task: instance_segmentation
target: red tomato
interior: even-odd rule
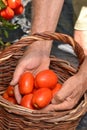
[[[0,13],[1,17],[2,17],[7,20],[11,20],[14,16],[14,12],[11,8],[7,6],[8,7],[0,11]]]
[[[12,103],[15,104],[17,104],[16,99],[13,97],[8,97],[8,99],[7,100]]]
[[[20,6],[15,9],[14,10],[15,15],[19,15],[23,13],[24,8],[22,4]]]
[[[51,102],[52,96],[52,91],[48,88],[40,88],[36,91],[35,91],[32,99],[32,103],[34,107],[38,109],[42,108],[46,106]]]
[[[53,90],[52,89],[53,96],[61,89],[62,85],[59,83],[58,82]]]
[[[8,96],[14,97],[14,87],[12,86],[8,86],[7,90],[6,91],[8,94]]]
[[[32,92],[33,94],[39,89],[34,88]]]
[[[8,6],[13,9],[18,8],[16,7],[20,6],[21,2],[21,0],[7,0]]]
[[[24,95],[24,94],[28,94],[32,92],[34,87],[34,75],[33,77],[32,73],[28,72],[26,72],[22,74],[19,80],[19,89],[20,93]]]
[[[36,75],[35,82],[35,87],[38,88],[46,87],[52,89],[54,88],[57,83],[58,79],[56,73],[51,70],[44,70],[40,72]]]
[[[8,99],[8,97],[9,97],[7,92],[5,91],[2,96],[4,99]]]
[[[20,105],[26,107],[30,109],[34,109],[34,107],[32,105],[32,100],[33,94],[32,93],[30,94],[24,95],[21,101]]]

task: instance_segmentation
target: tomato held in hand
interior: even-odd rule
[[[52,91],[48,88],[39,88],[39,89],[35,91],[32,99],[32,103],[34,107],[38,109],[42,108],[46,106],[51,102],[52,96]]]
[[[57,75],[56,74],[56,73],[51,70],[44,70],[40,72],[36,75],[35,82],[35,87],[38,88],[46,87],[52,89],[54,88],[57,83],[58,79]]]
[[[22,74],[19,80],[19,89],[20,93],[24,95],[24,94],[28,94],[32,92],[34,87],[34,78],[33,74],[29,72],[26,72]]]
[[[22,99],[21,98],[21,102],[20,105],[26,107],[30,109],[34,109],[34,107],[32,105],[32,100],[33,94],[32,93],[30,94],[24,95]]]
[[[0,11],[0,13],[1,17],[2,17],[7,20],[11,20],[14,16],[14,12],[11,8],[7,6],[8,7]]]
[[[15,9],[14,10],[15,15],[19,15],[23,13],[24,8],[22,4],[20,6]]]
[[[58,82],[53,90],[52,89],[53,96],[61,89],[62,85],[59,83]]]
[[[13,9],[14,9],[20,6],[21,2],[21,0],[7,0],[8,6]]]

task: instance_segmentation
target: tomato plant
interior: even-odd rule
[[[52,89],[53,96],[61,89],[62,85],[59,83],[58,82],[53,90]]]
[[[14,12],[11,8],[7,6],[6,8],[0,11],[0,13],[1,17],[2,17],[7,20],[9,20],[13,18],[14,16]]]
[[[7,0],[2,0],[2,1],[7,7]]]
[[[22,4],[20,6],[15,9],[14,10],[15,15],[19,15],[23,13],[24,8]]]
[[[36,88],[40,88],[45,87],[53,89],[57,83],[58,79],[56,73],[51,70],[44,70],[40,72],[36,75],[35,80],[35,86]]]
[[[39,88],[39,89],[35,91],[33,96],[32,99],[32,103],[34,107],[38,109],[42,108],[46,106],[51,102],[52,96],[52,91],[48,88]]]
[[[32,100],[33,94],[32,93],[30,94],[24,95],[22,99],[21,98],[21,102],[20,105],[26,107],[30,109],[34,109],[33,105],[32,104]]]
[[[5,9],[7,5],[7,1],[5,0],[0,0],[0,10],[4,9],[4,7]]]
[[[22,74],[19,80],[19,89],[20,93],[24,95],[24,94],[28,94],[32,92],[34,87],[34,78],[33,74],[29,72],[26,72]]]
[[[21,0],[7,0],[8,6],[13,9],[14,9],[20,6],[21,2]]]

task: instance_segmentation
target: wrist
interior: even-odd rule
[[[44,54],[45,55],[51,56],[50,55],[50,54],[52,46],[52,41],[35,41],[37,42],[32,42],[34,43],[30,44],[27,50],[28,51],[37,51]]]
[[[80,74],[78,75],[82,77],[82,80],[85,80],[85,78],[87,82],[87,70],[86,72],[87,68],[87,56],[85,56],[85,58],[82,64],[79,69],[78,73],[76,74]]]

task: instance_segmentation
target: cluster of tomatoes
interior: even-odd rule
[[[5,5],[5,8],[1,10],[0,11],[0,16],[7,20],[11,20],[15,15],[19,15],[23,13],[24,8],[21,0],[2,0]]]
[[[23,73],[20,78],[19,81],[19,86],[18,84],[19,91],[22,97],[20,104],[22,106],[26,107],[30,109],[40,109],[45,107],[49,104],[50,104],[52,99],[57,92],[61,89],[62,85],[58,82],[58,78],[55,72],[49,69],[50,70],[44,70],[40,72],[34,77],[32,73],[28,72]],[[8,94],[6,94],[10,96],[12,95],[10,94],[13,93],[15,92],[13,90],[13,88],[12,90],[13,92],[9,91],[10,95]],[[6,99],[5,95],[6,91],[3,95],[4,98]],[[7,100],[9,99],[7,96]],[[8,91],[8,90],[9,89],[5,90]],[[14,94],[13,95],[14,98]]]
[[[9,85],[5,92],[4,92],[2,96],[3,96],[3,98],[11,102],[12,103],[17,104],[17,102],[15,98],[14,91],[14,87]]]

